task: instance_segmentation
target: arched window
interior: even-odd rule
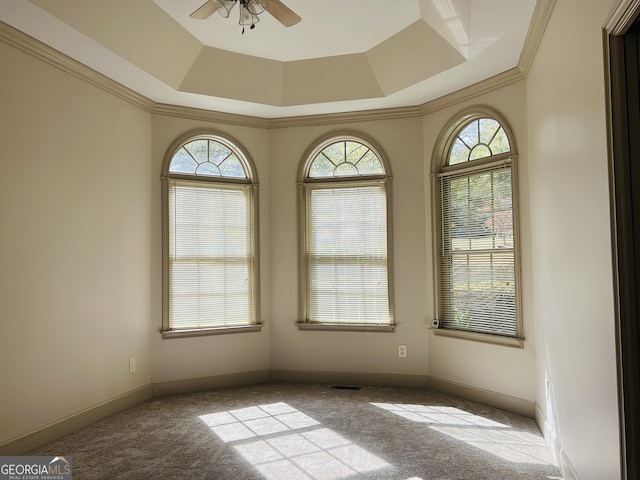
[[[440,330],[435,333],[457,332],[470,337],[508,344],[521,345],[521,329],[519,317],[517,216],[513,191],[516,184],[514,143],[507,126],[497,113],[484,107],[456,118],[441,135],[434,158],[435,169],[433,190],[438,196],[434,198],[435,214],[440,227],[437,231],[439,274],[436,282],[439,288],[437,316]]]
[[[253,330],[259,329],[257,318],[257,297],[256,220],[257,184],[254,171],[247,157],[236,144],[225,138],[209,134],[191,135],[175,143],[165,159],[163,174],[164,231],[163,338]]]
[[[301,320],[298,325],[302,328],[320,328],[393,330],[392,300],[390,276],[390,241],[391,237],[390,206],[390,171],[379,151],[368,142],[355,137],[334,137],[318,145],[305,160],[301,168],[300,179],[301,196],[303,205],[301,222],[303,242],[301,246],[302,266],[301,307]]]

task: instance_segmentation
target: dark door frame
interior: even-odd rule
[[[621,0],[603,29],[608,122],[610,199],[613,258],[615,317],[620,435],[621,479],[640,479],[640,300],[640,22],[640,0]]]

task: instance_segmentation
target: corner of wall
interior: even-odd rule
[[[11,440],[0,445],[0,456],[17,455],[23,455],[35,449],[92,424],[110,416],[131,408],[152,398],[152,386],[149,384],[70,416],[59,420],[44,427]]]

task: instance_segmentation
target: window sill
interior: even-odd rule
[[[502,337],[502,336],[457,330],[438,328],[431,328],[431,329],[435,335],[474,341],[515,348],[524,348],[524,339],[520,338]]]
[[[395,325],[380,325],[358,324],[352,324],[312,323],[298,322],[296,324],[299,330],[322,331],[345,331],[368,332],[395,332]]]
[[[251,324],[253,325],[230,326],[210,328],[194,329],[165,330],[161,331],[162,339],[181,338],[214,335],[238,333],[243,333],[261,331],[263,324]]]

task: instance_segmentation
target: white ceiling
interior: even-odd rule
[[[417,105],[516,67],[535,7],[535,0],[329,0],[283,0],[285,4],[302,17],[302,22],[287,29],[265,12],[254,30],[241,31],[236,7],[227,20],[216,13],[205,21],[188,18],[205,0],[0,0],[0,20],[66,54],[156,102],[270,118]],[[333,66],[345,63],[362,65],[362,79],[372,86],[365,94],[357,95],[359,72],[349,72],[334,86],[330,81],[344,70],[333,70]],[[242,95],[262,88],[274,90],[298,89],[294,100],[276,98],[263,101],[259,95]],[[248,82],[246,78],[235,81],[234,74],[251,72],[250,89],[210,83],[207,76],[216,71],[229,84]],[[308,65],[310,72],[327,70],[327,78],[312,82],[303,74]],[[275,72],[273,78],[250,66],[263,64]],[[326,86],[335,91],[320,92]]]
[[[260,15],[260,21],[254,30],[246,29],[244,35],[238,23],[239,18],[238,7],[234,7],[227,19],[216,13],[206,20],[190,19],[189,14],[203,4],[206,0],[152,0],[196,37],[202,44],[240,53],[281,61],[288,61],[365,52],[408,26],[420,18],[419,2],[415,0],[323,0],[283,0],[283,3],[304,19],[299,23],[287,29],[267,13]],[[390,4],[396,8],[388,8]]]

